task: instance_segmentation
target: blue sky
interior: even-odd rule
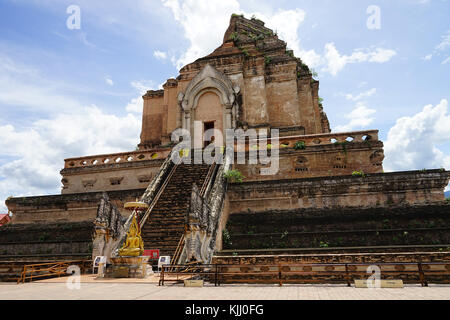
[[[256,15],[288,42],[288,46],[317,72],[320,82],[320,95],[334,131],[380,129],[380,137],[385,143],[385,171],[450,167],[450,21],[450,2],[446,0],[398,0],[394,1],[328,0],[305,1],[171,0],[88,1],[84,0],[0,0],[0,197],[48,194],[60,193],[60,174],[64,158],[133,150],[139,141],[142,102],[140,96],[145,90],[158,88],[168,78],[177,76],[179,67],[209,53],[220,45],[232,13],[243,13],[248,17]],[[81,29],[68,29],[66,23],[70,15],[66,11],[71,4],[80,7]],[[374,14],[367,11],[371,5],[379,9],[379,29],[368,28],[367,22]]]

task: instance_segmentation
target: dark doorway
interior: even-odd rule
[[[214,129],[214,121],[210,121],[212,122],[204,122],[203,134],[205,134],[206,131],[212,129]],[[208,145],[214,141],[214,136],[213,136],[208,140],[210,141],[204,141],[204,148]]]

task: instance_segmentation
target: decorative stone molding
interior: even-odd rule
[[[125,178],[123,177],[111,177],[109,180],[111,185],[120,185],[122,181]]]
[[[97,179],[85,179],[87,180],[82,180],[83,187],[86,188],[92,188],[95,184],[97,181]]]

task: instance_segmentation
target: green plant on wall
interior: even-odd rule
[[[232,244],[231,240],[231,236],[228,230],[226,229],[225,228],[222,232],[222,240],[224,247],[230,247]]]
[[[320,246],[322,248],[328,248],[329,246],[327,242],[320,241],[319,247]]]
[[[345,142],[335,142],[335,145],[342,146],[343,152],[346,157],[347,153],[347,145],[349,142],[347,141],[343,141]]]
[[[303,70],[307,73],[310,73],[310,69],[309,68],[305,63],[301,62],[301,66],[302,70]]]
[[[364,177],[365,175],[363,171],[362,170],[360,171],[353,171],[352,176],[357,177]]]
[[[244,178],[245,178],[239,170],[233,169],[235,170],[229,170],[229,171],[225,173],[224,177],[226,178],[228,182],[233,183],[242,183]]]
[[[304,141],[297,141],[294,145],[294,149],[297,150],[304,150],[306,149],[306,145]]]
[[[230,38],[233,42],[237,42],[239,39],[238,33],[237,32],[233,32],[230,36]]]

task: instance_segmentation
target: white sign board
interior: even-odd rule
[[[162,265],[170,265],[170,263],[171,257],[169,256],[160,256],[158,262],[158,272],[161,271]]]
[[[95,268],[98,268],[98,271],[99,275],[104,273],[104,268],[106,264],[106,256],[96,256],[93,262],[93,272],[95,275]]]
[[[94,260],[94,264],[93,265],[94,267],[98,267],[100,263],[106,264],[106,256],[96,256]]]

